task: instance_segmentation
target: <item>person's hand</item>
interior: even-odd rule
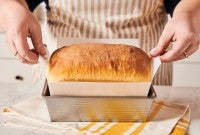
[[[38,63],[38,59],[39,55],[45,56],[45,48],[42,42],[41,30],[40,26],[38,22],[32,14],[27,8],[25,4],[24,6],[20,1],[16,0],[0,0],[0,17],[1,15],[0,23],[0,27],[5,31],[8,44],[9,47],[12,52],[21,62],[29,64],[34,64]],[[27,42],[27,37],[30,37],[34,47],[35,48],[31,49],[30,48]]]
[[[156,56],[160,56],[161,61],[164,62],[170,62],[183,59],[186,58],[198,50],[200,40],[198,30],[193,26],[195,26],[191,17],[188,13],[179,13],[181,14],[176,17],[172,18],[166,25],[159,40],[158,44],[150,53],[150,55],[154,57]],[[166,52],[167,47],[169,46],[170,42],[173,42],[173,46],[168,50]]]
[[[198,50],[199,46],[200,38],[199,36],[200,32],[200,1],[198,0],[181,0],[174,10],[174,13],[172,18],[166,25],[159,40],[158,44],[155,48],[151,50],[150,55],[150,56],[154,57],[159,56],[162,62],[170,62],[183,59],[186,58]],[[172,43],[173,41],[173,45],[170,49],[168,47],[171,41]],[[168,48],[169,50],[165,50]]]

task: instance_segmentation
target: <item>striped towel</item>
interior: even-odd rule
[[[92,134],[115,135],[130,135],[128,134],[135,135],[139,134],[142,135],[147,135],[151,134],[156,135],[169,135],[167,134],[176,135],[181,135],[185,134],[187,129],[189,125],[190,117],[190,110],[188,105],[182,105],[165,101],[154,101],[151,108],[148,119],[147,118],[148,122],[138,123],[140,122],[50,122],[46,106],[45,101],[42,97],[34,97],[30,99],[12,106],[6,107],[3,108],[3,125],[11,127],[18,127],[29,129],[34,131],[32,132],[41,132],[51,134]]]

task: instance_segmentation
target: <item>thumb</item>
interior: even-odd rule
[[[47,54],[46,53],[45,48],[43,44],[42,39],[41,29],[39,24],[37,25],[34,24],[34,28],[33,25],[30,29],[30,37],[32,41],[34,48],[35,51],[39,54],[43,56]]]
[[[158,45],[150,51],[150,56],[153,57],[159,56],[163,54],[169,45],[173,37],[174,33],[174,32],[167,27],[164,28],[166,29],[164,29],[158,42]]]

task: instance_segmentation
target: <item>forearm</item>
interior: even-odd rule
[[[185,15],[189,17],[193,23],[195,27],[195,28],[200,34],[200,0],[181,0],[177,6],[174,11],[174,13],[173,17],[179,17],[181,15]]]
[[[19,8],[17,7],[21,7],[28,10],[28,5],[27,5],[25,0],[0,0],[0,17],[1,15],[0,22],[0,28],[5,31],[6,27],[10,21],[7,21],[9,20],[8,17],[11,13],[12,15],[12,12],[13,10]],[[14,21],[16,20],[11,20]],[[19,11],[20,13],[20,10]]]

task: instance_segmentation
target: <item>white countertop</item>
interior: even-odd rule
[[[192,135],[196,135],[200,133],[200,87],[178,87],[160,86],[156,86],[153,88],[155,88],[157,95],[159,99],[167,99],[171,101],[183,104],[189,104],[191,108],[191,123],[188,132],[188,134]],[[14,104],[21,101],[33,96],[42,94],[43,83],[41,82],[37,84],[11,83],[1,83],[0,81],[0,93],[1,91],[0,98],[0,108],[3,108],[2,107],[10,104]],[[2,127],[2,124],[0,127],[0,134],[3,135],[32,135],[37,135],[35,134],[41,135],[41,133],[36,133],[29,131],[21,129],[7,128]],[[0,114],[0,122],[1,120],[2,119]],[[46,135],[48,134],[44,134],[42,135]]]

